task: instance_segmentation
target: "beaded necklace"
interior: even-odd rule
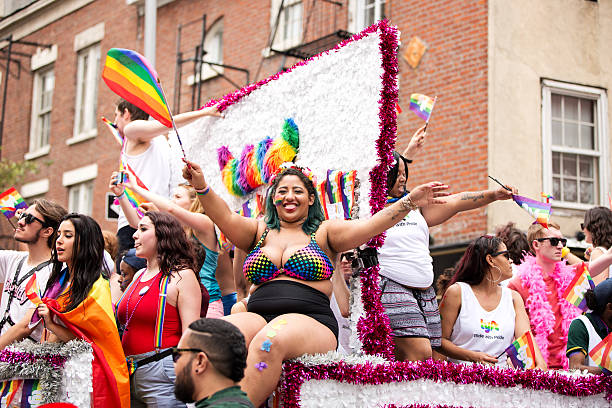
[[[133,317],[136,310],[139,304],[148,292],[151,285],[143,287],[139,293],[140,298],[139,298],[130,315],[129,307],[131,300],[133,294],[138,284],[141,280],[144,275],[147,271],[146,269],[139,277],[135,283],[133,287],[127,300],[126,307],[126,312],[125,314],[126,318],[125,323],[123,327],[124,332],[128,330],[128,326]],[[153,277],[152,280],[156,279],[159,274]]]

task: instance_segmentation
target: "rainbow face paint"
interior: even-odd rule
[[[283,200],[279,196],[275,196],[274,199],[274,205],[278,207],[279,206],[281,205]]]

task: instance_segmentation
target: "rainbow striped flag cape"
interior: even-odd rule
[[[552,204],[538,201],[525,197],[513,194],[512,197],[518,206],[522,208],[526,211],[536,219],[535,223],[541,224],[544,228],[548,228],[548,222],[550,218]]]
[[[5,215],[7,219],[14,217],[17,210],[20,209],[25,209],[29,207],[14,187],[12,187],[0,194],[0,211]]]
[[[535,367],[535,349],[533,339],[530,331],[527,331],[520,337],[513,342],[505,351],[515,367],[525,369],[531,369]]]
[[[101,77],[113,92],[146,112],[165,126],[172,128],[172,118],[156,71],[143,56],[134,51],[120,48],[111,48],[107,54],[104,68]]]
[[[123,351],[116,324],[108,281],[101,274],[84,301],[72,310],[65,312],[59,312],[65,310],[69,300],[66,291],[60,295],[56,299],[45,297],[42,300],[49,308],[77,338],[87,341],[93,348],[94,359],[92,363],[93,375],[93,382],[92,407],[97,408],[117,407],[126,408],[130,407],[130,397],[129,376],[125,356]],[[50,296],[54,293],[62,292],[57,281],[45,294]]]
[[[585,312],[588,310],[584,296],[587,290],[595,288],[595,285],[589,273],[586,263],[583,262],[575,266],[576,275],[566,289],[563,295],[563,297],[573,304],[581,309]]]
[[[589,355],[593,361],[601,367],[609,371],[612,371],[612,360],[611,356],[612,344],[612,333],[610,333],[597,345],[589,352]]]
[[[423,94],[413,93],[410,98],[410,104],[409,109],[413,111],[416,115],[423,119],[423,120],[428,121],[433,109],[435,102],[434,100],[435,99]]]

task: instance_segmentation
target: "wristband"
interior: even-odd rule
[[[125,189],[120,195],[116,195],[115,198],[118,199],[119,199],[125,195]]]
[[[402,198],[400,202],[404,210],[409,211],[409,212],[418,209],[418,205],[415,204],[412,200],[409,195],[407,195]]]
[[[196,194],[200,196],[205,196],[210,190],[210,186],[208,186],[204,189],[195,189]]]

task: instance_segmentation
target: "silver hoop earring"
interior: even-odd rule
[[[494,268],[498,270],[499,274],[497,279],[493,280],[489,277],[487,275],[487,278],[490,282],[495,283],[501,282],[500,281],[502,276],[502,272],[500,268],[496,265],[492,265],[492,268]]]

